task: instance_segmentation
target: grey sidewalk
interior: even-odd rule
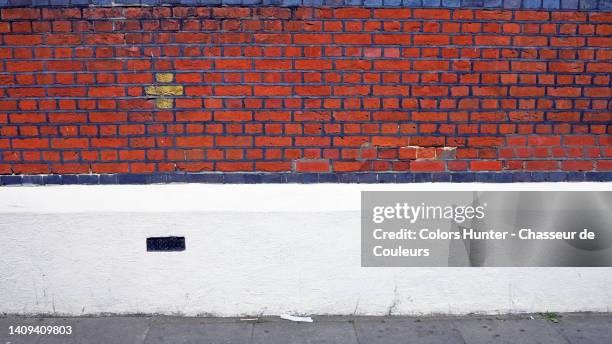
[[[37,343],[85,343],[116,344],[135,343],[170,343],[175,344],[188,343],[213,344],[230,343],[234,344],[319,343],[347,344],[404,343],[439,343],[443,344],[466,343],[579,343],[612,344],[612,314],[570,314],[542,316],[536,315],[504,316],[424,317],[314,317],[314,323],[295,323],[275,318],[261,318],[256,321],[246,321],[236,318],[146,317],[91,317],[69,318],[0,317],[0,344]],[[35,326],[72,325],[72,335],[8,335],[9,327],[18,325]]]

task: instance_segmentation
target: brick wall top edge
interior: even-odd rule
[[[357,6],[375,8],[449,8],[506,9],[553,10],[612,11],[612,0],[0,0],[0,8],[17,7],[104,7],[127,6],[247,6],[251,7],[266,6],[291,7],[352,7]]]

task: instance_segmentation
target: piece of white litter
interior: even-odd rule
[[[297,322],[309,322],[309,323],[313,322],[312,318],[310,317],[304,317],[294,316],[286,314],[283,314],[279,316],[282,319]]]
[[[240,321],[256,321],[260,319],[257,318],[241,318]]]

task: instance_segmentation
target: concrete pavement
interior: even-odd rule
[[[403,343],[462,344],[497,343],[612,344],[612,314],[534,314],[528,315],[441,317],[343,317],[325,316],[313,317],[314,323],[296,323],[273,317],[265,317],[249,321],[238,318],[197,318],[193,317],[139,316],[75,317],[77,318],[0,316],[0,344],[53,344],[57,343],[102,344],[157,344],[161,343],[184,344],[192,343],[207,344],[284,344],[295,343],[372,344]],[[21,325],[37,327],[44,326],[71,326],[72,335],[9,334],[10,328]]]

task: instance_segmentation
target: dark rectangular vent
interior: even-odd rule
[[[176,237],[172,236],[170,237],[155,237],[147,238],[147,251],[185,251],[185,237]]]

